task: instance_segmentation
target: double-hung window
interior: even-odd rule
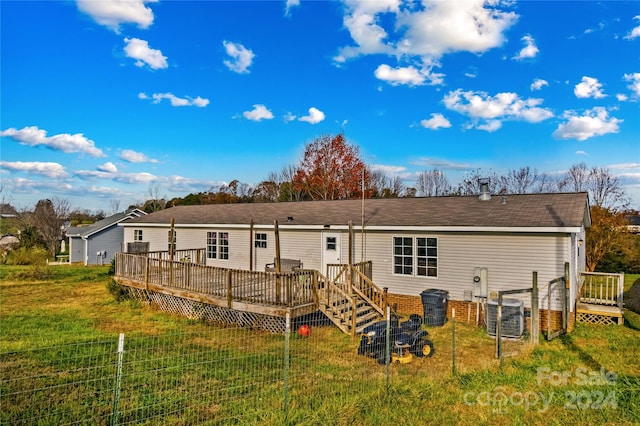
[[[134,241],[143,241],[143,231],[140,229],[135,229],[134,232]]]
[[[265,233],[255,233],[254,247],[258,248],[267,248],[267,234]]]
[[[229,236],[228,232],[207,232],[207,258],[213,259],[228,260],[229,258]]]
[[[393,270],[394,274],[414,276],[437,277],[437,238],[425,237],[393,237]]]

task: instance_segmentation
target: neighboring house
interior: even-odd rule
[[[86,265],[107,264],[112,260],[116,252],[123,252],[123,228],[117,226],[121,223],[147,214],[141,210],[135,208],[119,213],[115,214],[90,225],[78,227],[71,227],[66,230],[66,235],[69,239],[69,262],[81,262]]]
[[[585,229],[591,225],[587,193],[561,193],[491,196],[486,192],[479,196],[464,196],[325,201],[179,206],[135,218],[123,223],[125,247],[130,243],[146,242],[150,251],[169,251],[171,222],[174,221],[174,249],[206,248],[206,264],[226,268],[264,270],[266,264],[272,263],[276,254],[276,235],[274,223],[278,222],[280,257],[300,260],[305,269],[316,269],[326,274],[328,264],[355,262],[372,260],[372,280],[380,288],[387,287],[390,301],[403,313],[420,313],[422,308],[421,293],[427,289],[447,290],[450,301],[473,302],[502,290],[531,288],[534,270],[542,289],[552,280],[565,275],[565,265],[569,266],[570,308],[573,313],[577,294],[578,273],[585,270]],[[463,312],[467,315],[467,304]]]
[[[630,215],[625,218],[629,221],[627,226],[628,232],[635,234],[639,234],[640,236],[640,215]]]

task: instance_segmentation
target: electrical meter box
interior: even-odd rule
[[[488,294],[488,269],[485,267],[475,267],[474,270],[473,283],[474,281],[474,291],[473,293],[476,298],[486,298]]]

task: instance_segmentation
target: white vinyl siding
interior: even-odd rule
[[[473,290],[474,267],[488,268],[488,293],[519,288],[531,288],[533,271],[538,272],[538,286],[545,299],[540,303],[541,309],[546,306],[546,289],[550,280],[564,275],[564,262],[572,262],[572,289],[575,284],[575,258],[584,263],[584,244],[577,256],[569,234],[535,234],[484,232],[428,232],[366,231],[363,257],[362,233],[356,230],[353,234],[353,261],[371,260],[373,264],[373,282],[381,288],[387,286],[390,293],[404,295],[419,296],[422,291],[429,288],[447,290],[451,300],[463,300],[465,290]],[[265,264],[273,262],[275,255],[275,235],[272,227],[264,226],[256,228],[254,232],[267,234],[268,245],[266,249],[252,249],[253,240],[250,229],[215,226],[176,228],[177,238],[177,249],[205,248],[207,232],[227,232],[229,260],[207,259],[207,265],[238,269],[263,271]],[[405,237],[413,239],[428,238],[437,238],[437,276],[405,275],[394,274],[393,237]],[[280,227],[280,257],[302,260],[305,269],[321,270],[324,245],[322,230],[293,230]],[[167,228],[147,227],[137,223],[134,229],[142,229],[150,251],[167,250]],[[348,232],[342,231],[340,257],[345,263],[349,257]],[[133,226],[125,228],[125,243],[133,241]],[[413,255],[418,257],[417,266],[421,261],[421,256],[415,245]],[[429,242],[427,241],[427,267],[429,264]],[[553,300],[556,296],[552,295],[552,308],[557,304]],[[576,269],[583,270],[583,265],[579,264]],[[249,258],[249,252],[253,252],[253,259]],[[524,306],[530,306],[527,299]]]
[[[389,293],[418,296],[422,291],[429,288],[447,290],[451,300],[463,300],[465,290],[473,290],[473,276],[475,267],[488,267],[488,293],[519,288],[531,288],[533,271],[538,271],[538,285],[541,290],[553,279],[564,275],[564,262],[570,261],[569,237],[557,235],[482,234],[466,233],[441,233],[437,235],[438,250],[437,255],[438,268],[437,276],[426,280],[424,276],[394,274],[393,239],[399,233],[369,232],[366,236],[366,253],[365,258],[373,262],[373,281],[380,287],[388,287]],[[356,234],[354,245],[356,250],[355,259],[360,260],[361,237]],[[546,300],[540,306],[546,306]],[[529,306],[528,299],[524,305]]]

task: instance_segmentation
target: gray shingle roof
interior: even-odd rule
[[[470,227],[542,227],[549,228],[589,226],[588,197],[586,193],[547,193],[543,194],[525,194],[501,196],[493,196],[489,201],[480,201],[477,196],[460,196],[417,198],[365,199],[365,226],[385,226]],[[271,225],[275,219],[281,224],[296,225],[346,225],[351,219],[356,227],[361,223],[362,200],[334,200],[330,201],[198,205],[190,206],[177,206],[130,220],[127,224],[167,224],[174,218],[176,225],[183,224],[199,225],[210,224],[248,224],[252,219],[256,225]]]
[[[77,227],[71,227],[67,229],[66,234],[67,236],[80,237],[86,237],[92,235],[92,234],[133,217],[135,217],[146,214],[144,212],[138,209],[130,209],[121,213],[117,213],[87,226]]]

